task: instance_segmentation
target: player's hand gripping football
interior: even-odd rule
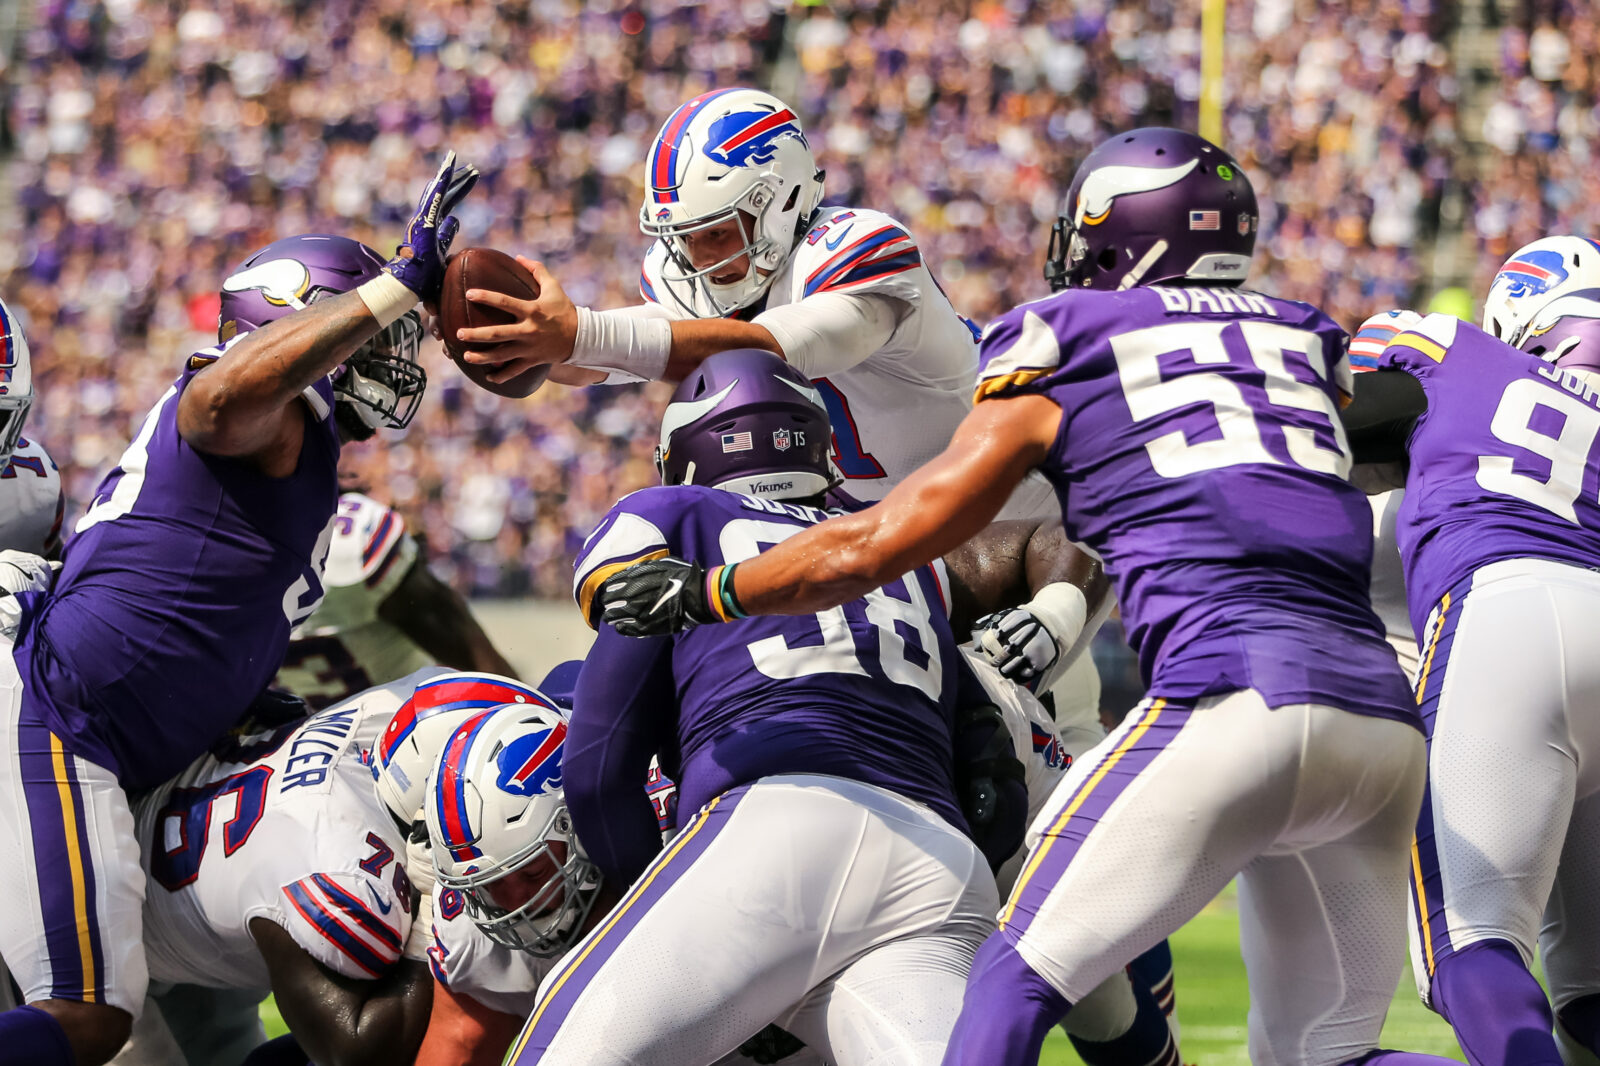
[[[451,151],[446,154],[436,175],[425,188],[415,212],[408,223],[403,241],[395,257],[385,264],[384,270],[429,304],[437,301],[449,248],[459,228],[459,221],[451,214],[477,182],[480,173],[474,165],[457,163],[455,153]]]
[[[491,351],[467,351],[463,357],[466,362],[500,367],[488,379],[497,383],[508,381],[535,366],[564,363],[573,352],[578,330],[578,310],[556,279],[540,262],[517,256],[518,262],[529,270],[538,284],[538,295],[532,299],[524,299],[486,289],[468,289],[465,295],[470,301],[499,309],[517,317],[508,324],[458,329],[458,340],[469,349],[477,345],[494,345]]]
[[[603,607],[602,620],[624,636],[641,637],[668,635],[690,629],[697,625],[726,621],[743,613],[729,607],[731,593],[725,591],[733,566],[717,566],[708,573],[705,567],[676,557],[667,556],[628,567],[603,585],[599,601]],[[713,597],[721,598],[722,614],[713,604]]]

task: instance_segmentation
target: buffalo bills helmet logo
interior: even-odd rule
[[[560,791],[562,784],[562,756],[567,727],[563,721],[550,729],[532,733],[516,738],[496,756],[498,786],[505,792],[528,797]]]
[[[769,163],[775,158],[777,145],[784,137],[794,137],[806,143],[793,111],[785,108],[778,111],[757,110],[736,112],[720,117],[711,123],[704,152],[711,159],[727,167]]]
[[[662,208],[657,211],[656,215],[657,221],[666,221],[671,219],[672,215],[671,209],[667,208]]]
[[[1523,297],[1542,294],[1565,281],[1568,276],[1561,253],[1553,250],[1541,249],[1530,251],[1505,263],[1495,281],[1505,280],[1511,287],[1510,296]]]

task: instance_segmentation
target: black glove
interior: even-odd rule
[[[805,1046],[800,1040],[775,1024],[769,1024],[766,1028],[739,1046],[738,1052],[762,1066],[770,1066],[802,1050]]]
[[[624,636],[643,637],[666,635],[684,631],[698,625],[724,621],[709,604],[706,587],[706,569],[701,565],[670,556],[629,566],[604,584],[597,600],[603,607],[602,620]]]
[[[1028,801],[1025,768],[1016,756],[1012,739],[999,707],[986,703],[957,707],[954,738],[956,792],[973,839],[993,869],[998,869],[1022,844],[1026,833]]]

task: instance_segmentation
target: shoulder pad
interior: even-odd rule
[[[601,585],[613,575],[634,564],[670,554],[669,534],[675,525],[677,509],[672,498],[679,494],[663,486],[633,493],[618,502],[585,541],[574,563],[573,596],[585,618],[590,619],[590,608]]]
[[[299,946],[326,965],[347,978],[368,979],[380,977],[399,961],[409,926],[409,916],[388,879],[348,873],[318,874],[307,876],[283,886],[285,927]]]
[[[391,508],[359,493],[347,493],[340,496],[333,537],[330,543],[324,578],[325,584],[331,588],[345,587],[363,584],[375,588],[402,577],[417,553],[415,541],[407,534],[403,517]]]
[[[922,256],[908,228],[887,214],[867,209],[826,208],[795,248],[793,268],[794,300],[828,291],[875,292],[911,300],[921,295],[917,287],[900,277],[922,265]]]

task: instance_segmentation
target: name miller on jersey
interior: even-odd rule
[[[315,786],[325,782],[329,768],[348,744],[350,733],[362,708],[357,705],[323,711],[309,720],[292,743],[285,766],[285,774],[278,790],[282,794],[293,788]],[[304,768],[296,769],[296,763],[304,764]]]

